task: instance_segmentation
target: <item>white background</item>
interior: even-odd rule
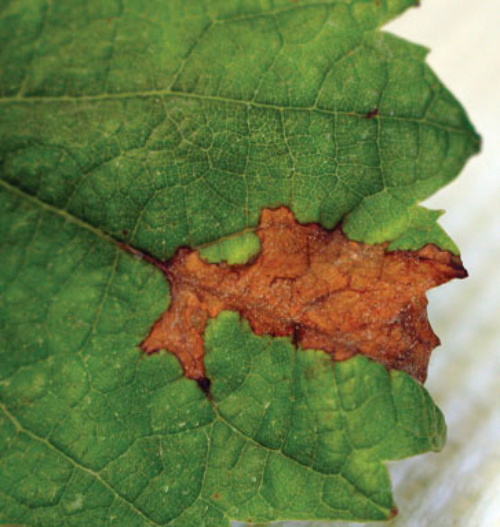
[[[459,178],[426,202],[428,207],[447,210],[440,222],[459,246],[470,277],[464,281],[457,281],[430,293],[430,319],[443,344],[434,352],[427,388],[444,413],[448,424],[448,442],[443,452],[408,460],[391,468],[400,515],[390,527],[500,527],[500,0],[423,0],[421,8],[412,10],[385,28],[410,40],[424,44],[432,50],[427,61],[463,105],[483,139],[482,153],[471,160]]]
[[[393,527],[500,527],[500,0],[422,0],[421,7],[410,10],[384,29],[432,49],[427,62],[464,106],[483,139],[482,153],[470,161],[459,178],[425,203],[428,207],[447,210],[440,222],[459,246],[470,277],[464,281],[457,281],[430,292],[430,320],[443,345],[434,351],[426,387],[445,414],[448,426],[448,441],[443,453],[425,455],[389,465],[400,515],[386,525]],[[348,527],[347,523],[280,523],[280,527]]]
[[[421,9],[414,9],[386,28],[407,39],[422,43],[431,49],[428,62],[465,107],[483,139],[482,153],[468,163],[460,178],[426,202],[429,207],[447,210],[441,222],[460,248],[471,277],[465,281],[452,283],[430,293],[430,319],[444,344],[434,352],[427,387],[446,417],[448,426],[448,442],[443,453],[409,460],[391,470],[395,484],[395,494],[401,513],[399,518],[389,525],[397,527],[500,527],[500,0],[423,0]]]
[[[442,454],[421,456],[394,466],[391,471],[395,485],[395,495],[400,511],[399,517],[390,523],[391,527],[500,527],[500,0],[423,0],[421,8],[412,10],[385,29],[431,48],[428,62],[465,107],[473,123],[483,138],[482,153],[471,160],[459,178],[426,202],[428,207],[447,210],[440,222],[460,247],[465,265],[470,275],[469,279],[452,283],[429,293],[430,319],[443,344],[434,352],[427,388],[444,413],[448,424],[448,442]]]

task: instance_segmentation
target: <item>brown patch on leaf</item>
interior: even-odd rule
[[[248,320],[254,332],[259,335],[288,336],[304,348],[325,350],[335,360],[344,360],[360,353],[392,368],[403,370],[421,381],[425,381],[430,353],[439,343],[427,319],[425,294],[427,290],[455,278],[462,278],[467,275],[459,258],[432,245],[428,245],[418,251],[386,252],[387,244],[371,245],[348,240],[339,227],[330,232],[317,224],[300,225],[289,210],[283,207],[276,210],[263,210],[257,232],[261,244],[261,252],[254,261],[245,265],[210,264],[201,259],[197,251],[182,248],[169,263],[160,265],[171,285],[171,305],[155,324],[141,346],[148,354],[164,348],[175,354],[182,363],[186,377],[205,380],[203,335],[208,319],[216,317],[223,309],[237,311]]]

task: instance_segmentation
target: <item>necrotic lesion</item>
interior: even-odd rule
[[[286,207],[263,210],[257,232],[262,247],[256,259],[245,265],[211,264],[204,261],[196,250],[182,249],[162,268],[171,285],[171,303],[140,346],[145,352],[150,353],[164,349],[174,353],[182,364],[186,377],[201,381],[205,380],[203,335],[208,321],[224,310],[236,311],[249,322],[252,329],[257,335],[288,336],[301,348],[325,350],[335,360],[346,360],[359,352],[391,368],[402,370],[423,382],[426,377],[430,353],[440,343],[428,321],[426,291],[454,278],[467,276],[459,258],[432,245],[426,246],[418,251],[401,251],[387,252],[387,244],[370,245],[348,240],[339,227],[329,231],[316,224],[300,225]]]

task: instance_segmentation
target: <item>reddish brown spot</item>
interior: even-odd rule
[[[159,264],[171,284],[171,305],[155,324],[141,346],[148,354],[165,348],[178,356],[187,377],[200,380],[205,379],[203,335],[208,319],[215,317],[223,310],[236,310],[247,320],[257,335],[287,336],[303,348],[325,350],[336,360],[344,360],[361,353],[389,367],[405,371],[421,381],[425,380],[430,351],[440,343],[427,320],[425,291],[452,279],[465,277],[466,273],[459,258],[432,245],[428,245],[418,251],[386,252],[387,244],[369,245],[348,240],[339,227],[329,231],[316,224],[300,225],[289,210],[283,207],[276,210],[263,210],[257,232],[261,244],[261,252],[253,262],[246,265],[209,264],[202,260],[196,250],[181,249],[168,264]]]
[[[378,115],[379,111],[378,108],[376,108],[370,111],[365,115],[366,119],[370,120],[371,119]]]

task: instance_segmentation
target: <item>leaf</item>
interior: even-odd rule
[[[64,1],[18,0],[4,2],[0,10],[0,253],[0,471],[0,522],[45,527],[103,525],[137,526],[156,525],[221,527],[232,519],[262,521],[281,519],[386,519],[395,512],[384,461],[442,448],[445,432],[443,418],[422,386],[405,373],[391,371],[361,356],[333,364],[323,351],[297,350],[288,339],[255,335],[234,313],[223,312],[209,323],[205,336],[207,375],[211,382],[209,398],[194,381],[185,378],[175,357],[166,351],[147,358],[137,348],[169,303],[170,293],[161,271],[123,251],[123,243],[160,261],[170,258],[180,246],[204,247],[209,260],[243,261],[255,249],[253,233],[262,209],[286,205],[301,223],[318,222],[328,229],[341,223],[350,239],[372,243],[390,242],[389,249],[417,250],[430,241],[457,254],[457,248],[436,223],[438,213],[421,208],[417,203],[454,178],[480,142],[461,107],[424,63],[426,50],[380,31],[378,27],[416,2],[412,0],[332,0],[328,2],[275,0]],[[242,231],[248,246],[225,242]]]

